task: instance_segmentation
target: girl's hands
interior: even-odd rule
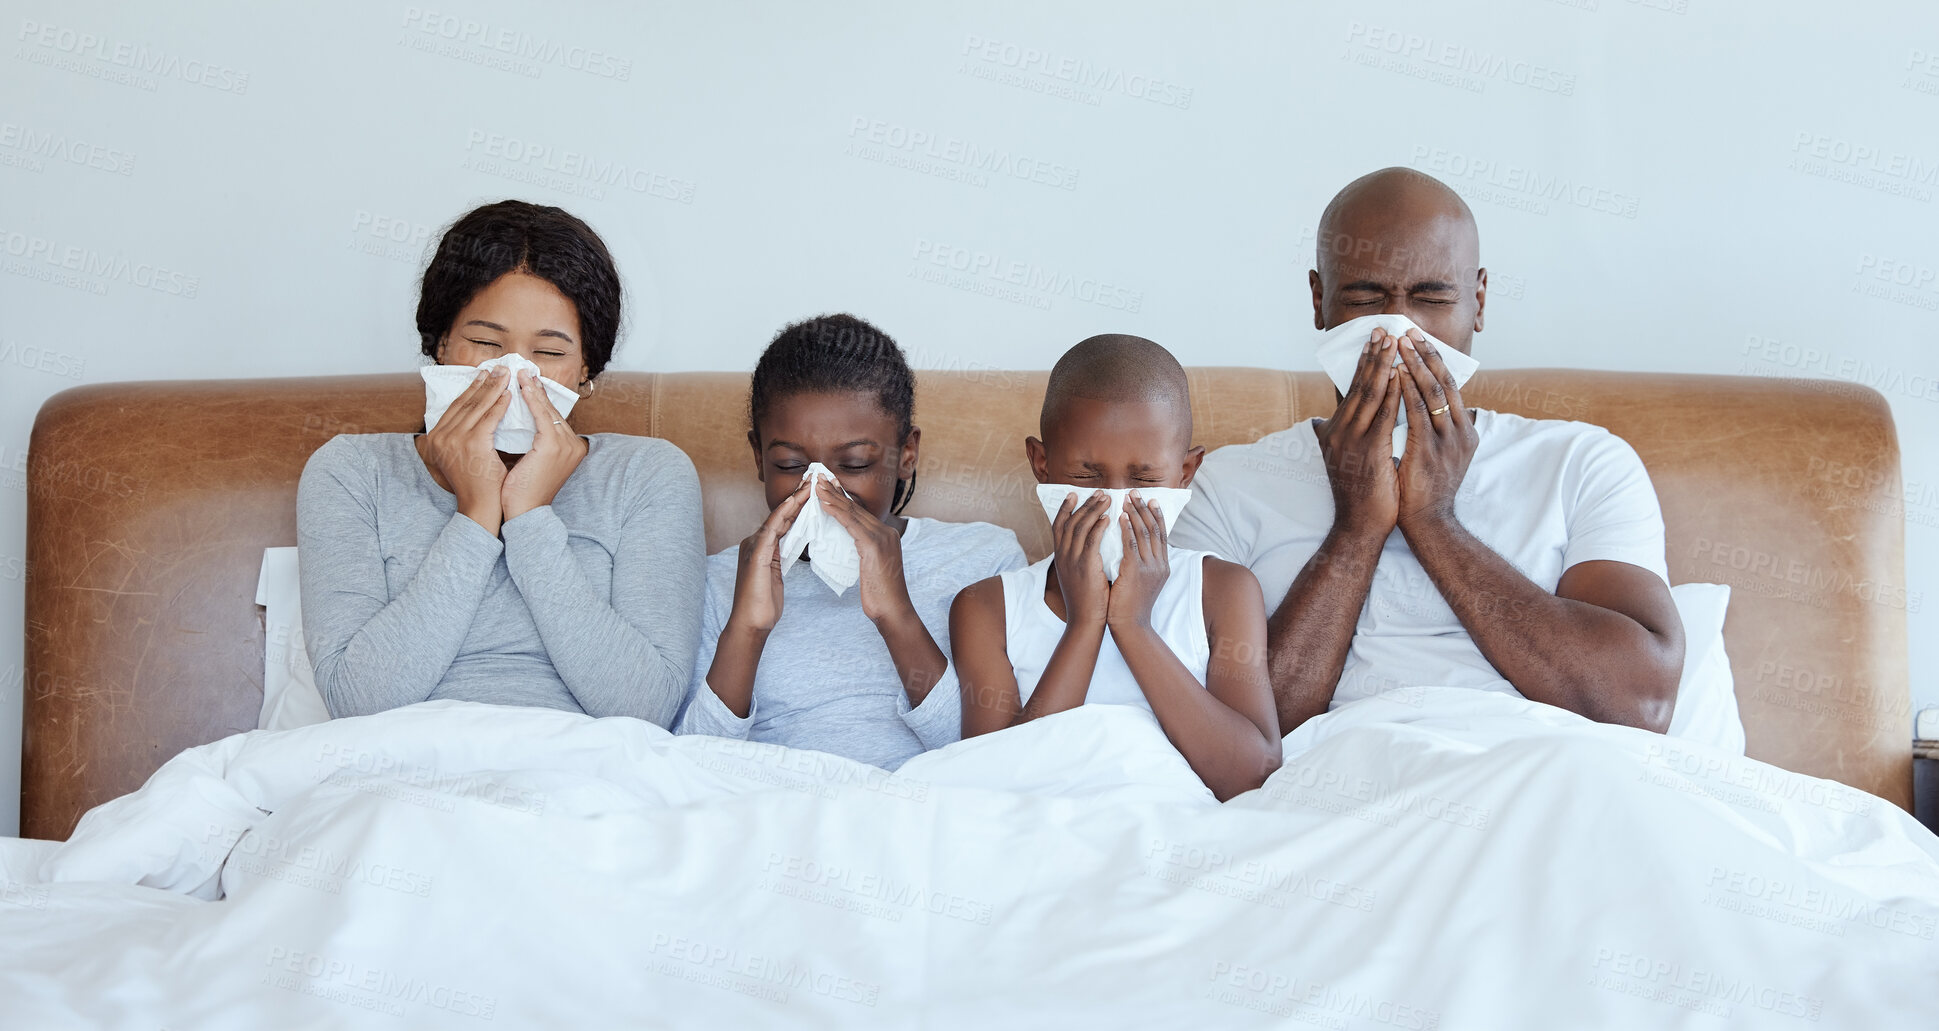
[[[501,494],[508,473],[493,443],[493,432],[511,402],[502,367],[478,373],[471,385],[450,406],[435,427],[418,439],[419,453],[441,485],[455,494],[457,511],[496,536],[504,518]]]
[[[1053,567],[1064,604],[1067,625],[1071,627],[1103,627],[1108,614],[1111,590],[1103,571],[1099,546],[1103,533],[1111,529],[1106,517],[1109,507],[1109,496],[1099,490],[1080,505],[1075,502],[1077,492],[1074,488],[1053,519]]]
[[[732,607],[726,626],[765,635],[780,619],[783,602],[783,580],[781,575],[779,545],[811,494],[811,482],[806,480],[773,509],[754,534],[741,542],[738,555],[738,567]]]
[[[551,504],[556,494],[588,452],[588,443],[573,431],[553,406],[534,373],[524,369],[519,373],[518,388],[534,418],[535,432],[533,449],[519,459],[509,472],[502,472],[503,482],[501,504],[503,519],[510,520],[535,508]],[[489,445],[490,429],[497,424],[494,419],[485,433]]]
[[[1151,611],[1157,595],[1169,577],[1168,540],[1163,515],[1155,502],[1149,502],[1134,493],[1127,496],[1117,532],[1123,533],[1124,551],[1117,578],[1110,586],[1106,622],[1114,630],[1149,626]]]
[[[886,623],[916,618],[916,612],[907,587],[900,547],[901,535],[898,530],[863,510],[831,481],[820,488],[818,498],[825,511],[844,527],[855,541],[860,560],[859,597],[865,615],[879,627]]]

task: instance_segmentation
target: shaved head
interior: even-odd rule
[[[1466,202],[1447,185],[1410,167],[1390,167],[1364,175],[1341,189],[1326,206],[1317,229],[1316,268],[1308,275],[1313,292],[1316,328],[1327,329],[1360,316],[1381,313],[1402,313],[1440,340],[1467,353],[1474,333],[1481,329],[1487,274],[1480,264],[1477,224]]]
[[[1184,370],[1172,353],[1149,339],[1131,335],[1111,334],[1090,337],[1071,348],[1057,361],[1050,374],[1040,421],[1040,435],[1025,439],[1025,453],[1037,481],[1086,488],[1188,487],[1204,455],[1204,448],[1191,445],[1192,423],[1188,381]]]
[[[1048,436],[1073,397],[1106,402],[1154,403],[1169,406],[1177,412],[1187,441],[1191,434],[1191,413],[1187,377],[1180,363],[1167,349],[1144,337],[1120,334],[1102,334],[1085,339],[1066,352],[1051,369],[1040,419],[1040,432]]]

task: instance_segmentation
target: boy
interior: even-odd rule
[[[1073,491],[1053,520],[1053,554],[1030,567],[976,582],[956,596],[949,623],[963,698],[963,737],[988,733],[1090,702],[1139,705],[1151,710],[1172,743],[1220,801],[1258,787],[1281,762],[1281,743],[1266,665],[1266,614],[1258,583],[1246,568],[1203,553],[1170,547],[1163,513],[1137,489],[1188,487],[1205,453],[1194,445],[1187,377],[1175,357],[1151,340],[1106,334],[1082,341],[1060,358],[1049,377],[1040,423],[1040,436],[1026,439],[1026,452],[1038,483],[1069,484]],[[1107,580],[1098,547],[1104,533],[1122,534],[1124,555],[1116,581]],[[1106,489],[1132,489],[1115,526]]]

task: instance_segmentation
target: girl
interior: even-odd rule
[[[700,655],[688,702],[675,731],[749,739],[825,751],[892,770],[923,750],[958,739],[961,697],[949,672],[947,619],[950,601],[962,586],[1025,563],[1013,532],[987,523],[953,523],[901,515],[915,492],[920,430],[913,424],[914,378],[896,342],[865,321],[843,313],[788,325],[765,350],[752,375],[748,440],[771,514],[751,537],[709,559]],[[783,575],[780,543],[806,504],[820,505],[853,539],[861,563],[857,592],[838,594],[812,572],[813,552]],[[814,462],[830,470],[840,484],[803,476]]]
[[[685,693],[696,645],[704,555],[697,475],[685,455],[666,441],[619,434],[575,435],[529,370],[510,383],[501,367],[480,374],[428,433],[337,436],[310,457],[298,487],[298,529],[304,628],[321,693],[333,716],[365,714],[440,697],[547,707],[670,723]],[[505,200],[468,213],[445,233],[424,275],[416,319],[423,354],[439,364],[472,366],[513,353],[535,363],[543,377],[590,395],[614,348],[621,312],[620,279],[604,243],[584,222],[557,208]],[[510,402],[515,388],[534,414],[533,449],[519,456],[496,451],[493,433]]]

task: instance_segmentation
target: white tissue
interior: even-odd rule
[[[780,571],[784,578],[805,551],[812,551],[809,567],[838,597],[858,581],[860,568],[859,553],[851,533],[820,503],[819,495],[830,489],[843,493],[838,481],[826,466],[812,462],[803,475],[803,481],[818,476],[826,479],[827,486],[816,484],[779,545]]]
[[[1418,330],[1435,348],[1458,388],[1464,386],[1480,365],[1470,356],[1442,342],[1401,314],[1376,314],[1356,318],[1327,331],[1317,346],[1318,361],[1342,395],[1347,392],[1374,329],[1385,329],[1390,336],[1398,336],[1410,330]],[[1399,458],[1404,453],[1406,437],[1406,406],[1404,402],[1397,407],[1393,443],[1393,456]],[[1396,347],[1394,364],[1399,365],[1403,362]]]
[[[425,428],[428,433],[464,391],[469,388],[480,371],[503,367],[508,369],[506,387],[512,399],[494,432],[494,444],[497,450],[510,454],[525,454],[532,450],[536,428],[534,417],[518,388],[518,375],[521,370],[529,370],[538,375],[538,365],[516,353],[489,360],[477,366],[455,365],[431,365],[419,369],[426,386]],[[538,381],[561,418],[568,416],[579,396],[575,391],[541,375]]]
[[[1123,531],[1119,523],[1126,497],[1135,490],[1143,500],[1157,503],[1168,535],[1191,497],[1193,492],[1188,488],[1145,488],[1103,489],[1110,499],[1108,524],[1099,541],[1099,554],[1107,580],[1114,582],[1117,577],[1124,553]],[[1082,506],[1098,489],[1062,484],[1038,484],[1037,489],[1039,501],[1054,527],[1057,514],[1067,497],[1074,494],[1078,498],[1075,507]]]

